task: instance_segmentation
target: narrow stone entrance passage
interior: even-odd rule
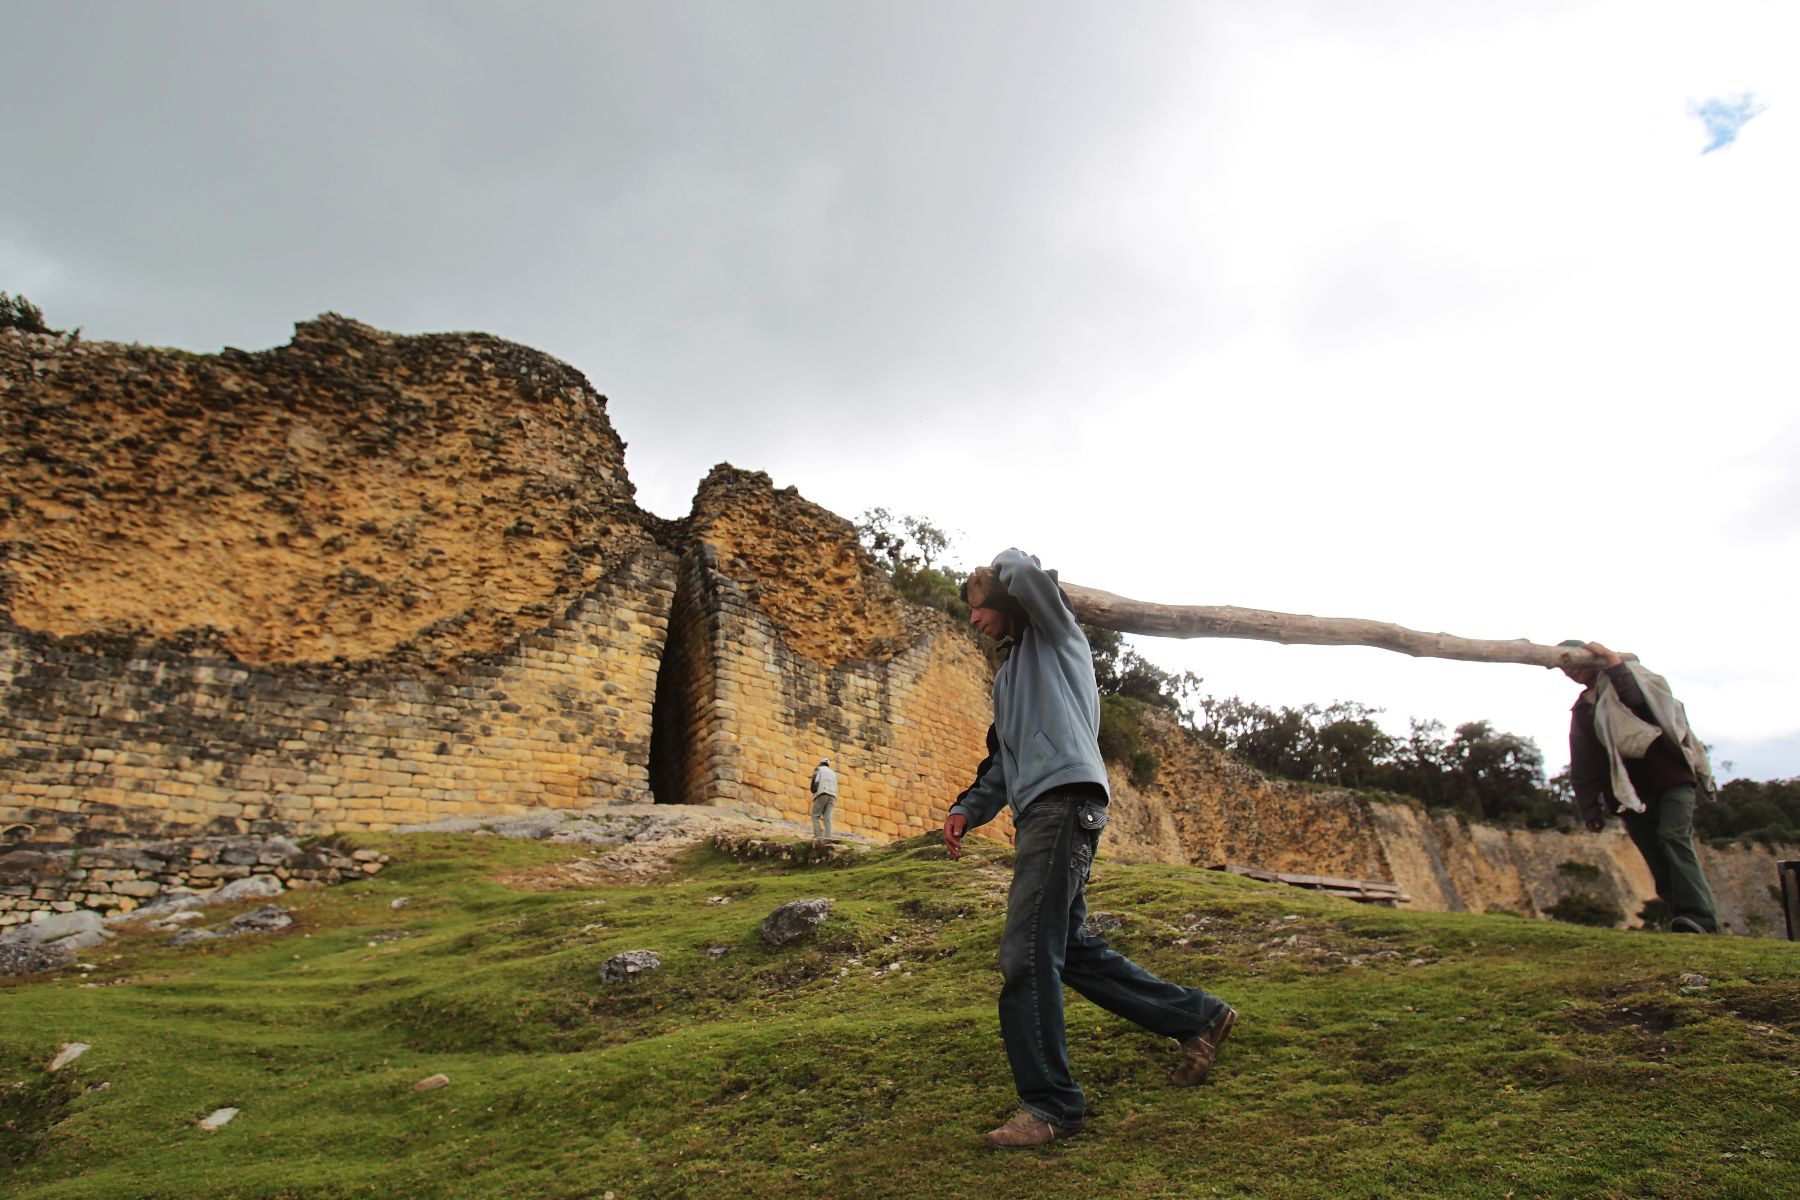
[[[714,663],[708,642],[709,618],[699,592],[708,573],[702,566],[711,549],[703,545],[687,552],[678,565],[676,587],[655,690],[648,779],[656,803],[703,803],[705,799],[705,750],[714,695]]]

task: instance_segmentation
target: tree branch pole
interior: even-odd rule
[[[1427,633],[1384,622],[1353,618],[1322,617],[1234,607],[1165,605],[1134,600],[1099,590],[1068,583],[1061,584],[1081,622],[1122,633],[1181,638],[1216,637],[1270,641],[1285,644],[1370,646],[1412,656],[1483,662],[1515,663],[1552,668],[1599,665],[1600,660],[1586,649],[1537,644],[1526,640],[1469,639],[1444,633]]]

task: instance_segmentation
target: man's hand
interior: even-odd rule
[[[1585,821],[1586,827],[1590,832],[1598,833],[1603,831],[1605,827],[1605,823],[1603,819],[1596,818]]]
[[[960,859],[960,845],[967,828],[967,817],[959,812],[946,817],[943,829],[948,855],[952,860]]]
[[[1595,641],[1590,641],[1585,644],[1584,648],[1602,660],[1601,664],[1604,668],[1609,669],[1621,665],[1624,660],[1618,653]]]

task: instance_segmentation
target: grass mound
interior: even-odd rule
[[[530,888],[593,849],[456,834],[366,840],[394,857],[377,879],[280,899],[297,917],[291,929],[178,950],[143,930],[91,951],[93,969],[0,987],[0,1191],[10,1197],[599,1197],[1240,1196],[1271,1197],[1783,1197],[1800,1194],[1800,948],[1748,939],[1651,936],[1492,916],[1394,913],[1244,879],[1178,868],[1099,864],[1090,904],[1125,918],[1112,941],[1159,974],[1221,993],[1244,1014],[1209,1087],[1179,1092],[1162,1083],[1174,1049],[1071,995],[1070,1050],[1090,1100],[1090,1135],[1037,1153],[995,1155],[977,1141],[1014,1106],[994,1018],[995,953],[1009,868],[1002,850],[978,845],[957,864],[924,838],[822,865],[701,847],[657,885]],[[834,913],[810,938],[776,950],[757,935],[770,909],[809,896],[832,896]],[[599,967],[616,953],[654,949],[663,967],[606,985]],[[43,1069],[62,1041],[94,1048],[54,1076]],[[242,1112],[217,1132],[196,1123],[222,1106]],[[413,1084],[440,1072],[450,1084],[421,1094]]]

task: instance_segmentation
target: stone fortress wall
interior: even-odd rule
[[[209,356],[0,331],[0,835],[26,856],[112,842],[377,831],[436,819],[658,799],[805,821],[811,767],[829,755],[841,781],[837,829],[882,839],[932,832],[984,753],[991,671],[974,641],[945,616],[900,601],[845,521],[758,474],[720,465],[700,485],[689,517],[669,523],[638,510],[605,402],[576,371],[535,351],[479,334],[396,336],[330,315],[299,325],[289,346]],[[1650,895],[1647,875],[1625,840],[1492,829],[1267,779],[1172,728],[1150,730],[1162,769],[1145,790],[1116,774],[1108,854],[1130,860],[1264,868],[1396,882],[1424,909],[1541,911],[1565,892],[1561,863],[1587,861],[1628,915]],[[1780,934],[1768,853],[1707,850],[1707,867],[1733,930]],[[8,856],[0,845],[0,874],[49,870]],[[11,881],[45,904],[46,878]],[[983,832],[1010,837],[1004,816]]]
[[[945,618],[900,603],[844,521],[755,474],[721,466],[703,483],[688,521],[667,523],[638,510],[602,397],[555,359],[482,335],[393,336],[329,315],[300,325],[288,347],[210,356],[0,332],[0,824],[39,848],[130,839],[379,830],[446,817],[660,799],[805,819],[811,766],[830,754],[841,774],[838,829],[890,838],[932,829],[982,753],[988,672],[979,650]]]
[[[974,640],[944,615],[902,603],[860,545],[850,523],[807,502],[791,489],[773,491],[766,476],[717,468],[701,484],[690,519],[694,543],[681,562],[675,609],[666,672],[652,782],[660,798],[726,806],[757,815],[807,820],[811,771],[829,756],[841,784],[834,827],[881,837],[905,837],[938,828],[953,797],[966,787],[985,751],[991,674]]]

